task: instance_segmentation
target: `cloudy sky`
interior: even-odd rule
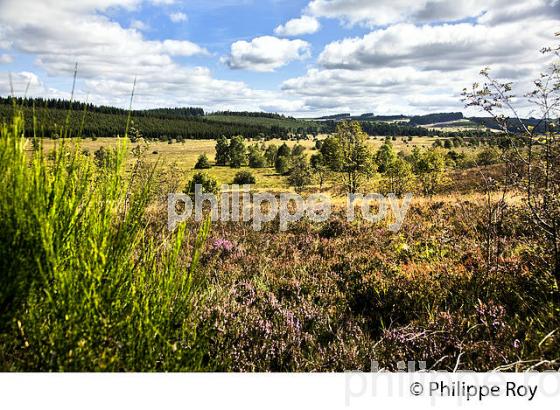
[[[200,106],[210,111],[227,109],[280,112],[301,117],[340,112],[390,114],[464,110],[460,101],[460,91],[477,79],[481,67],[490,66],[497,77],[519,83],[519,92],[524,91],[546,62],[538,49],[554,43],[554,33],[560,31],[560,0],[131,0],[0,0],[0,95],[10,94],[10,72],[15,93],[56,97],[69,97],[74,65],[79,64],[77,98],[95,103],[126,107],[133,81],[137,77],[135,108],[162,106]]]

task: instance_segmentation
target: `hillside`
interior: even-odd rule
[[[130,112],[133,127],[141,132],[144,137],[152,139],[212,139],[222,135],[229,137],[239,134],[249,138],[261,136],[285,138],[294,133],[307,133],[318,132],[322,129],[318,123],[261,113],[249,115],[246,113],[230,113],[226,115],[206,115],[201,108],[161,108],[148,110],[134,110]],[[116,137],[125,133],[128,111],[114,107],[98,106],[76,102],[72,103],[63,100],[25,99],[16,99],[17,106],[22,107],[25,117],[25,127],[27,135],[33,135],[33,116],[41,124],[40,128],[35,130],[37,135],[50,138],[62,135],[62,127],[68,123],[71,136],[98,137]],[[6,98],[0,97],[0,122],[8,122],[13,113],[13,101],[10,97]]]

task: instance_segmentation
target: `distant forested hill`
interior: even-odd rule
[[[513,118],[508,118],[507,123],[508,129],[512,132],[523,132],[523,125],[536,127],[537,132],[545,132],[545,124],[539,120],[534,118],[521,119],[521,121]],[[503,130],[500,126],[493,118],[489,117],[470,117],[469,120],[478,124],[485,127],[498,130]],[[558,123],[558,120],[555,121]]]
[[[135,110],[130,113],[134,128],[139,130],[144,137],[154,139],[212,139],[223,135],[227,137],[242,135],[249,138],[260,137],[271,137],[286,138],[289,134],[320,132],[323,128],[317,123],[267,113],[247,115],[247,113],[225,113],[206,115],[202,108],[162,108],[147,110]],[[35,130],[37,135],[50,138],[62,135],[62,130],[68,118],[68,127],[71,136],[81,135],[85,137],[111,137],[124,135],[128,111],[123,109],[52,99],[16,99],[16,104],[23,108],[26,124],[26,134],[33,135],[33,117],[37,119],[40,129]],[[13,114],[13,101],[11,97],[4,98],[0,97],[0,122],[8,120]]]
[[[452,113],[437,113],[410,117],[410,123],[417,125],[423,125],[439,123],[461,120],[464,118],[462,112],[456,112]]]

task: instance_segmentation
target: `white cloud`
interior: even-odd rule
[[[496,20],[520,16],[530,17],[536,14],[544,15],[552,13],[559,14],[558,0],[417,0],[413,1],[404,0],[313,0],[307,6],[306,12],[312,16],[319,17],[335,18],[349,24],[355,24],[359,23],[371,26],[392,24],[402,22],[425,23],[423,22],[454,21],[469,18],[476,18],[488,13]]]
[[[46,90],[43,84],[35,74],[26,71],[14,73],[0,72],[0,95],[10,95],[13,88],[14,94],[21,95],[27,90],[29,94],[43,94]]]
[[[188,19],[187,15],[185,13],[181,12],[172,12],[174,13],[170,13],[169,16],[170,20],[174,23],[178,23],[187,21]]]
[[[11,55],[7,54],[0,54],[0,64],[8,64],[13,62],[13,58]]]
[[[145,31],[149,29],[149,26],[145,23],[140,20],[132,20],[129,27],[132,29],[134,29],[140,31]]]
[[[316,32],[320,29],[320,23],[316,18],[305,15],[299,18],[289,20],[286,24],[277,26],[274,31],[275,34],[282,36],[297,36],[307,34],[312,34]]]
[[[189,41],[165,40],[160,43],[155,43],[160,47],[161,51],[168,54],[172,56],[190,56],[198,54],[208,54],[208,51],[193,43]]]
[[[538,49],[549,42],[557,24],[556,20],[542,21],[526,20],[522,22],[491,26],[476,24],[449,24],[434,26],[430,25],[418,26],[410,24],[396,24],[382,30],[373,31],[363,37],[346,39],[328,44],[319,57],[319,63],[327,68],[336,68],[359,69],[371,67],[388,67],[411,66],[422,69],[459,70],[469,66],[482,66],[500,62],[506,59],[517,64],[532,62],[539,58]]]
[[[63,75],[71,72],[75,62],[79,63],[81,76],[89,77],[104,76],[130,76],[131,72],[139,75],[159,70],[162,66],[172,64],[172,56],[189,56],[208,52],[192,42],[175,40],[153,41],[146,40],[138,30],[124,28],[117,23],[96,12],[103,7],[116,6],[136,6],[139,2],[132,0],[105,0],[97,1],[89,0],[74,2],[57,0],[57,5],[51,4],[52,0],[38,3],[33,0],[9,0],[0,2],[0,23],[4,28],[7,37],[11,39],[13,48],[36,56],[36,64],[45,70],[49,75]]]
[[[285,81],[282,85],[283,92],[304,100],[306,109],[311,111],[356,112],[370,111],[390,114],[456,110],[464,110],[460,97],[461,90],[476,81],[480,81],[479,70],[489,64],[495,77],[516,83],[515,93],[522,95],[530,89],[532,79],[537,78],[547,59],[538,52],[539,48],[551,42],[553,29],[557,22],[538,19],[539,24],[533,19],[514,24],[510,23],[494,27],[475,25],[426,26],[422,27],[404,24],[373,32],[363,37],[344,40],[327,45],[319,59],[323,67],[310,69],[305,75]],[[524,36],[515,36],[515,32],[523,32]]]
[[[295,40],[281,39],[271,36],[255,37],[251,42],[243,41],[238,41],[232,44],[229,56],[222,58],[223,62],[233,69],[245,69],[264,72],[269,72],[287,64],[292,61],[305,59],[310,57],[310,44],[301,40]]]
[[[491,66],[496,77],[518,83],[517,91],[520,96],[529,89],[531,80],[536,77],[545,64],[545,59],[538,51],[541,47],[554,44],[553,34],[557,29],[560,18],[560,0],[554,0],[422,0],[412,1],[404,0],[311,0],[304,12],[317,18],[334,18],[346,25],[361,24],[375,29],[362,37],[342,39],[328,44],[317,59],[319,67],[309,69],[306,74],[283,82],[282,89],[286,94],[303,99],[305,111],[337,112],[418,113],[436,110],[464,110],[459,96],[462,88],[480,79],[479,70],[485,66]],[[457,22],[469,18],[471,23]],[[425,24],[439,22],[444,24]]]

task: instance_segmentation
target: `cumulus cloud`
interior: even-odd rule
[[[316,32],[320,29],[320,23],[316,18],[305,15],[299,18],[292,19],[283,25],[280,25],[275,28],[274,33],[280,36],[297,36],[307,34],[312,34]]]
[[[186,14],[182,12],[172,12],[174,13],[170,13],[169,16],[170,20],[174,23],[178,23],[187,21],[188,18]]]
[[[471,25],[453,26],[453,30],[442,26],[426,28],[406,25],[377,31],[360,38],[344,40],[327,45],[319,59],[323,67],[310,69],[304,75],[284,81],[282,85],[283,91],[290,95],[302,97],[308,110],[320,110],[329,106],[329,102],[337,107],[328,111],[372,112],[393,114],[404,113],[421,113],[433,111],[464,110],[459,97],[462,89],[480,79],[479,70],[488,63],[495,77],[517,83],[516,93],[521,96],[531,87],[531,80],[537,77],[546,60],[538,51],[540,45],[551,40],[552,35],[538,34],[539,25],[529,20],[525,25],[516,27],[526,34],[520,38],[494,33],[492,28],[482,28]],[[468,42],[459,34],[453,36],[451,32],[461,33],[470,30],[480,30],[476,35],[480,42]],[[503,32],[508,33],[515,31],[513,27]],[[446,40],[440,41],[439,35]],[[553,22],[547,22],[551,28]]]
[[[10,95],[12,91],[22,93],[26,91],[30,94],[44,93],[46,89],[36,74],[25,71],[13,73],[0,72],[0,95]]]
[[[292,61],[305,59],[310,57],[310,44],[302,40],[295,40],[281,39],[271,36],[256,37],[251,42],[243,41],[238,41],[232,44],[229,56],[222,58],[222,62],[226,64],[233,69],[244,69],[263,72],[269,72],[287,64]]]
[[[541,21],[537,25],[532,19],[516,24],[507,24],[496,26],[491,26],[476,24],[449,24],[434,26],[430,25],[418,26],[410,24],[396,24],[385,29],[372,32],[362,37],[341,40],[328,44],[319,57],[319,63],[327,68],[336,68],[359,69],[371,67],[386,67],[411,66],[423,69],[459,70],[467,66],[484,66],[506,59],[517,63],[533,62],[539,48],[549,40],[557,25],[557,21]]]
[[[281,88],[286,94],[302,98],[308,111],[338,112],[419,113],[434,111],[464,110],[460,98],[461,89],[480,79],[479,70],[489,65],[495,77],[507,81],[516,81],[516,94],[521,95],[530,89],[532,79],[536,78],[548,59],[537,51],[542,47],[551,44],[558,26],[560,2],[540,0],[505,3],[501,0],[452,2],[445,0],[408,2],[397,0],[392,2],[351,0],[312,0],[305,12],[318,17],[336,18],[349,24],[363,24],[376,26],[371,32],[360,37],[342,39],[326,45],[317,60],[318,67],[309,69],[304,75],[284,81]],[[455,22],[471,16],[470,23]],[[442,20],[443,24],[421,24]]]
[[[487,19],[502,20],[504,21],[517,16],[529,17],[536,14],[551,12],[558,14],[558,0],[463,0],[459,1],[451,0],[390,0],[312,0],[308,5],[306,11],[313,16],[339,19],[348,24],[355,24],[359,23],[372,26],[392,24],[402,22],[427,23],[425,22],[452,21],[481,17],[488,13]]]
[[[56,6],[49,0],[39,3],[32,0],[9,0],[0,3],[0,23],[4,26],[8,38],[12,39],[12,46],[20,51],[36,55],[36,64],[45,70],[49,75],[59,75],[71,72],[76,60],[80,64],[82,76],[90,77],[110,75],[115,76],[150,73],[172,63],[172,56],[188,56],[207,53],[204,49],[189,41],[181,40],[149,41],[137,30],[124,28],[117,23],[95,11],[105,6],[131,6],[139,4],[132,0],[107,0],[97,1],[87,0],[78,2],[58,1]],[[25,15],[25,20],[19,17]]]

